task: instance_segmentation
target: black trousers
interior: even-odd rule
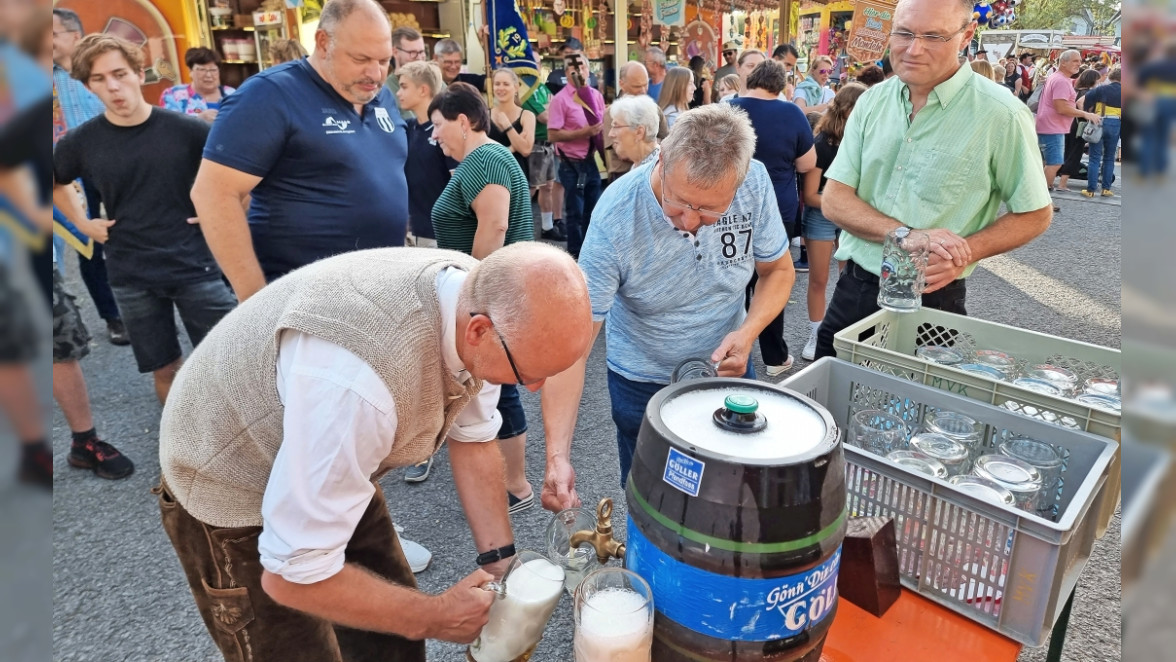
[[[784,365],[789,356],[788,347],[783,335],[784,331],[784,311],[782,310],[764,329],[759,335],[759,339],[762,358],[766,366],[777,366]],[[754,273],[746,289],[745,302],[745,308],[749,308],[750,304],[758,279],[758,275]]]
[[[877,303],[880,278],[850,260],[839,278],[832,298],[818,332],[816,358],[835,355],[833,342],[835,334],[881,309]],[[922,304],[927,307],[966,316],[966,280],[959,279],[935,292],[923,295]]]

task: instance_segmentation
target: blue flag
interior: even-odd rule
[[[525,102],[540,83],[537,63],[528,36],[526,27],[518,11],[514,0],[489,0],[490,6],[489,17],[491,56],[492,64],[494,69],[505,67],[512,69],[521,81],[520,103]]]

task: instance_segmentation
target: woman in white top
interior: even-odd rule
[[[695,84],[693,72],[688,67],[672,67],[667,73],[659,98],[659,105],[665,115],[668,127],[672,129],[673,124],[681,112],[688,110],[695,91]]]
[[[833,62],[828,56],[822,55],[815,58],[808,71],[808,77],[796,87],[793,100],[797,105],[807,112],[825,112],[835,95],[834,91],[826,86],[833,70]]]

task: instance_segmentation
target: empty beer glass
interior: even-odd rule
[[[1042,483],[1042,490],[1039,496],[1038,512],[1041,516],[1052,519],[1054,515],[1053,507],[1057,497],[1062,475],[1063,462],[1057,451],[1048,443],[1022,436],[1011,436],[997,447],[1001,455],[1020,460],[1035,467],[1039,472]]]
[[[542,555],[529,550],[521,550],[508,567],[498,590],[498,597],[491,606],[488,621],[468,651],[469,657],[476,662],[513,662],[527,660],[541,638],[547,624],[561,597],[564,584],[564,571]]]
[[[584,577],[600,566],[593,547],[586,543],[576,548],[571,548],[571,538],[578,531],[593,531],[597,524],[595,513],[589,509],[579,508],[564,509],[553,516],[546,530],[546,539],[549,557],[563,568],[565,575],[565,588],[570,595],[574,593],[575,589]]]
[[[931,411],[925,416],[923,428],[927,432],[943,435],[964,445],[969,450],[969,459],[973,460],[979,455],[983,432],[983,426],[974,419],[963,414],[944,410]]]
[[[900,418],[880,410],[862,410],[854,414],[850,425],[848,442],[852,445],[877,455],[884,457],[893,451],[905,449],[907,440],[907,428]]]
[[[925,273],[928,261],[930,242],[929,235],[903,226],[887,234],[884,245],[878,298],[877,303],[881,308],[897,312],[916,312],[921,306],[921,298],[925,284]]]
[[[654,610],[652,592],[647,582],[634,572],[619,568],[601,568],[588,575],[576,589],[574,615],[575,624],[574,647],[575,662],[650,662],[653,634]]]

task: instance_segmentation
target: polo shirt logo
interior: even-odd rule
[[[351,133],[355,133],[355,130],[347,130],[351,123],[351,120],[337,120],[333,116],[327,118],[321,125],[331,130],[326,131],[326,134]]]
[[[381,129],[388,133],[394,133],[395,126],[386,109],[382,107],[375,107],[375,115],[377,122]]]

